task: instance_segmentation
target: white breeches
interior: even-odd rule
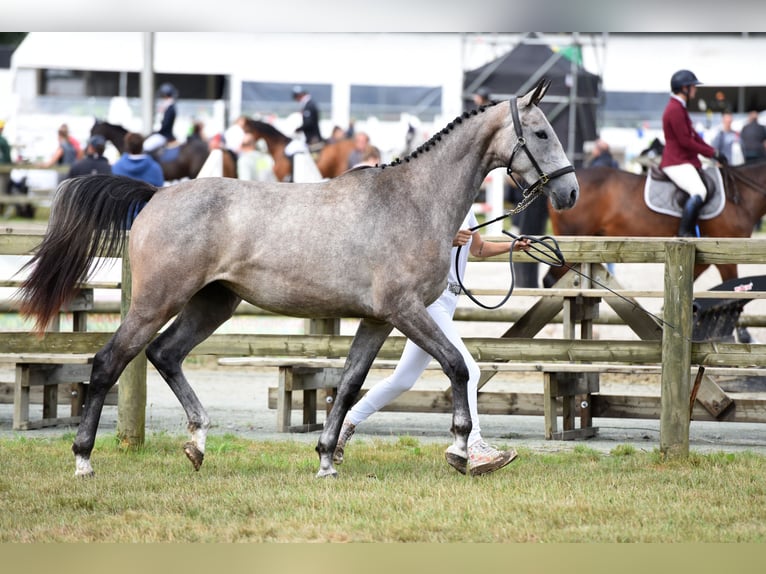
[[[392,374],[372,388],[348,413],[346,419],[354,425],[359,424],[412,387],[433,358],[415,344],[408,340],[405,345],[400,361]],[[469,445],[481,438],[477,404],[478,381],[480,376],[480,369],[463,342],[452,319],[459,297],[447,291],[426,309],[447,337],[460,352],[465,360],[469,372],[468,389],[468,397],[469,409],[472,422],[472,429],[468,439]]]
[[[707,190],[696,168],[690,164],[679,164],[681,165],[670,166],[663,168],[664,173],[680,188],[690,194],[690,196],[699,196],[705,201],[707,194]]]

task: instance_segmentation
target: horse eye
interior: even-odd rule
[[[548,135],[546,131],[542,130],[535,132],[535,136],[540,139],[548,139]]]

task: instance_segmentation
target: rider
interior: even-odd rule
[[[176,116],[176,99],[178,95],[176,88],[170,83],[165,82],[158,88],[158,95],[162,100],[159,107],[163,114],[159,131],[149,135],[144,142],[144,152],[148,153],[152,153],[170,142],[174,142],[176,139],[173,133],[173,129]]]
[[[665,146],[660,167],[677,187],[689,194],[689,198],[684,205],[678,235],[682,237],[695,237],[697,220],[702,206],[707,197],[707,190],[701,172],[701,163],[697,155],[713,158],[723,164],[726,160],[694,130],[687,108],[689,101],[695,97],[697,86],[701,83],[691,71],[683,69],[674,73],[671,78],[671,96],[662,117]]]

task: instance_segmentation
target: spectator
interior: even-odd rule
[[[371,166],[374,167],[381,163],[381,155],[379,149],[375,146],[369,146],[363,156],[361,161],[353,166],[354,168],[359,167]]]
[[[58,144],[56,149],[48,161],[44,162],[41,167],[47,168],[55,166],[66,165],[72,165],[77,159],[77,151],[75,147],[71,142],[66,124],[62,124],[57,132]]]
[[[295,86],[292,91],[294,100],[300,103],[303,122],[295,131],[302,132],[308,145],[319,143],[323,141],[320,131],[319,124],[319,111],[317,106],[308,92],[300,86]]]
[[[69,178],[85,175],[106,174],[111,174],[112,170],[108,161],[103,155],[105,149],[106,141],[104,137],[100,135],[94,135],[88,141],[85,157],[72,165],[67,176]]]
[[[604,166],[614,168],[618,168],[619,166],[617,162],[612,156],[609,144],[604,139],[598,139],[595,143],[592,152],[589,167],[593,167]]]
[[[3,131],[5,126],[5,121],[0,119],[0,164],[12,164],[12,158],[10,146],[7,140],[3,135]]]
[[[344,139],[346,139],[346,132],[341,127],[336,125],[333,129],[330,137],[327,143],[335,143]]]
[[[762,125],[758,120],[758,110],[751,110],[748,115],[748,121],[742,128],[740,135],[740,139],[743,153],[746,164],[760,161],[766,158],[766,126]]]
[[[248,133],[244,136],[237,161],[237,177],[242,180],[246,180],[266,182],[277,182],[273,169],[274,162],[270,155],[262,150],[259,150],[257,143],[253,135]]]
[[[727,111],[722,113],[721,123],[721,127],[711,143],[712,147],[720,154],[726,157],[730,164],[735,164],[735,156],[734,151],[735,145],[739,145],[740,138],[738,133],[732,129],[732,113]]]
[[[149,155],[143,152],[144,140],[143,135],[129,131],[125,136],[125,152],[112,167],[112,172],[116,175],[121,175],[147,182],[160,188],[164,183],[164,178],[161,165]]]
[[[354,148],[349,155],[348,160],[348,167],[349,169],[361,163],[370,148],[370,139],[367,133],[363,132],[356,132],[354,138]]]
[[[178,96],[176,88],[171,83],[163,83],[158,90],[158,94],[161,99],[159,106],[159,110],[162,114],[161,124],[158,131],[149,135],[144,142],[144,151],[147,153],[152,153],[171,142],[177,141],[173,131],[177,113],[176,106],[176,100]]]
[[[478,107],[491,103],[491,94],[490,90],[486,87],[482,86],[475,91],[473,95],[473,100],[474,104]]]

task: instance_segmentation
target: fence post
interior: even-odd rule
[[[143,445],[145,438],[145,414],[147,393],[146,388],[147,362],[145,354],[142,350],[128,365],[120,377],[118,388],[118,412],[117,435],[119,441],[122,446],[131,448]],[[122,255],[121,304],[121,319],[124,320],[130,306],[132,295],[132,278],[127,243]]]
[[[665,243],[664,292],[662,351],[660,438],[660,450],[664,455],[675,456],[687,456],[689,452],[689,431],[690,417],[689,410],[690,388],[691,344],[693,317],[692,307],[695,254],[695,242],[679,240]]]

